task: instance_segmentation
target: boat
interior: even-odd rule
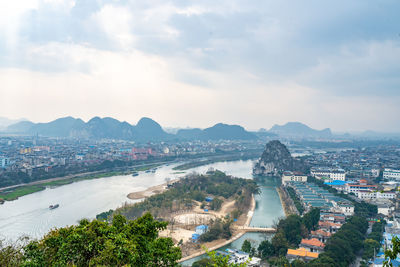
[[[55,209],[59,207],[59,204],[54,204],[56,205],[50,205],[49,208],[51,210]]]
[[[132,175],[134,177],[139,175],[139,173],[137,172],[133,172]]]

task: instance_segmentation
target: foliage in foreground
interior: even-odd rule
[[[207,254],[208,258],[204,258],[197,261],[192,264],[192,267],[246,267],[247,263],[236,264],[234,263],[228,263],[229,259],[229,257],[228,256],[219,254],[215,251],[208,251],[204,246],[203,248]]]
[[[399,238],[396,236],[395,235],[392,239],[392,243],[393,247],[391,251],[390,249],[385,250],[385,260],[384,265],[385,267],[392,266],[391,260],[394,260],[399,256],[400,252],[400,238]]]
[[[179,248],[175,247],[171,238],[166,238],[158,237],[158,232],[166,228],[167,223],[154,220],[151,215],[148,213],[136,220],[128,221],[123,216],[119,215],[114,216],[112,224],[97,220],[89,221],[85,219],[80,221],[79,225],[71,226],[53,230],[40,240],[32,241],[25,246],[19,248],[16,246],[0,246],[0,257],[1,262],[5,262],[7,266],[128,266],[177,266],[177,262],[181,257],[181,252]]]

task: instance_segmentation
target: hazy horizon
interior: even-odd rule
[[[46,122],[62,117],[71,116],[86,121],[93,117],[111,117],[134,124],[142,117],[150,117],[165,127],[207,128],[219,122],[240,125],[249,130],[256,130],[295,121],[301,122],[315,129],[331,128],[334,132],[359,132],[367,130],[392,133],[400,131],[400,125],[397,118],[400,113],[400,21],[400,1],[368,1],[295,2],[289,1],[172,1],[126,1],[22,0],[0,2],[0,116],[10,118],[24,118],[36,122]]]

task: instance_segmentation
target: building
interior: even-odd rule
[[[388,216],[393,212],[394,208],[394,207],[389,204],[385,203],[379,203],[377,204],[378,208],[378,214],[382,214],[386,216]]]
[[[319,229],[315,231],[311,231],[311,238],[314,238],[318,240],[323,243],[324,243],[330,238],[332,234],[329,232],[325,231],[321,229]]]
[[[0,166],[1,168],[5,168],[10,165],[11,165],[10,159],[6,157],[0,157]]]
[[[307,182],[307,176],[299,172],[295,172],[285,171],[282,176],[282,182],[285,186],[288,182],[296,181],[297,182]]]
[[[313,238],[309,239],[302,239],[300,244],[300,248],[303,248],[307,250],[307,251],[320,253],[324,250],[325,244],[317,239],[316,238]]]
[[[400,170],[391,169],[387,168],[385,168],[383,172],[383,178],[386,179],[395,180],[399,180],[400,182]]]
[[[319,224],[318,222],[320,229],[321,229],[327,232],[334,233],[335,233],[341,228],[342,224],[329,222],[327,221],[319,221]]]
[[[366,180],[360,180],[359,183],[355,183],[351,184],[349,183],[345,185],[345,191],[349,193],[353,193],[355,194],[356,192],[368,190],[371,191],[376,191],[377,189],[377,185],[368,185]]]
[[[345,190],[345,186],[348,182],[340,180],[334,180],[330,182],[326,182],[324,183],[334,188],[339,191],[343,191]]]
[[[355,194],[356,196],[361,199],[371,200],[382,199],[395,199],[396,197],[396,193],[394,192],[384,192],[365,190],[361,190],[357,192],[355,192]]]
[[[311,171],[311,175],[316,178],[321,179],[337,180],[344,181],[346,180],[346,174],[345,170],[341,169],[333,169],[324,167],[321,167],[317,168],[312,168]]]
[[[318,258],[319,254],[318,252],[311,252],[304,248],[300,248],[298,249],[288,249],[287,254],[286,256],[289,261],[292,261],[297,259],[301,259],[304,261],[309,261]]]
[[[339,211],[347,216],[352,216],[354,213],[354,205],[350,202],[338,202],[337,205],[337,207]]]
[[[336,180],[345,181],[346,179],[346,174],[344,170],[342,169],[335,169],[330,172],[330,176],[329,176],[331,180]]]
[[[196,227],[195,233],[199,235],[201,235],[207,232],[208,230],[208,226],[206,225],[200,225]]]

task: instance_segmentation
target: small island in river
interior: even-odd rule
[[[131,193],[127,196],[132,199],[145,198],[142,202],[126,205],[116,210],[112,214],[121,214],[130,219],[136,219],[146,212],[150,212],[156,219],[170,222],[168,228],[159,234],[160,236],[171,237],[175,243],[181,247],[184,260],[200,255],[204,252],[202,246],[212,250],[231,242],[245,233],[251,219],[255,206],[254,194],[259,194],[259,188],[255,181],[246,179],[232,177],[220,171],[210,170],[205,175],[191,174],[179,180],[173,180],[168,183],[150,188],[144,191]]]

